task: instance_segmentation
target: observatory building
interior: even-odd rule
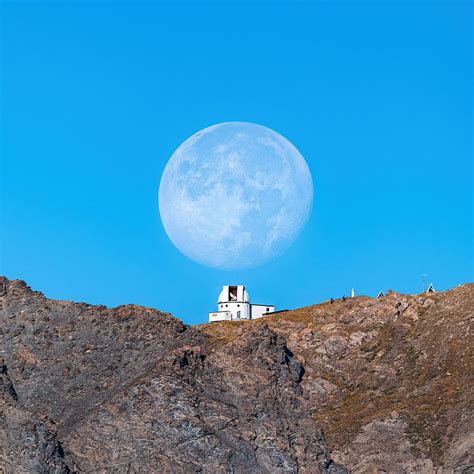
[[[209,322],[222,321],[247,320],[260,318],[269,314],[273,313],[275,309],[274,305],[251,304],[249,297],[244,285],[236,286],[224,286],[218,297],[218,311],[209,313]]]

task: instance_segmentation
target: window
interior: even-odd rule
[[[240,307],[240,304],[237,304],[237,307]]]
[[[229,289],[229,301],[237,301],[237,286],[230,286]]]
[[[224,305],[227,307],[228,307],[228,304]]]
[[[225,306],[222,304],[219,306],[222,308]]]
[[[267,312],[271,309],[267,307],[266,310]]]

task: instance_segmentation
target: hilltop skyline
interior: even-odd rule
[[[390,288],[407,294],[421,291],[422,274],[440,291],[473,280],[472,179],[472,6],[470,2],[402,4],[276,4],[272,5],[160,4],[34,4],[6,2],[3,6],[2,174],[1,275],[25,281],[48,297],[115,306],[130,303],[158,308],[193,324],[205,322],[223,284],[245,284],[254,302],[273,302],[277,309],[301,307],[351,292],[373,296]],[[313,210],[305,230],[284,255],[260,268],[236,271],[213,270],[190,261],[173,246],[163,229],[158,209],[158,188],[165,165],[177,147],[197,130],[226,121],[254,122],[275,130],[293,143],[307,161],[314,183]]]

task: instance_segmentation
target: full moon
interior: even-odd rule
[[[210,267],[229,270],[259,266],[286,251],[297,238],[309,217],[313,198],[313,185],[308,165],[297,149],[283,136],[264,126],[243,122],[225,122],[205,128],[191,136],[178,147],[169,160],[162,175],[159,191],[159,211],[166,232],[175,246],[191,260]]]

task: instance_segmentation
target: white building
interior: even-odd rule
[[[275,305],[250,304],[249,296],[243,284],[236,286],[224,286],[218,297],[218,311],[209,313],[209,322],[222,321],[245,320],[260,318],[275,311]]]

